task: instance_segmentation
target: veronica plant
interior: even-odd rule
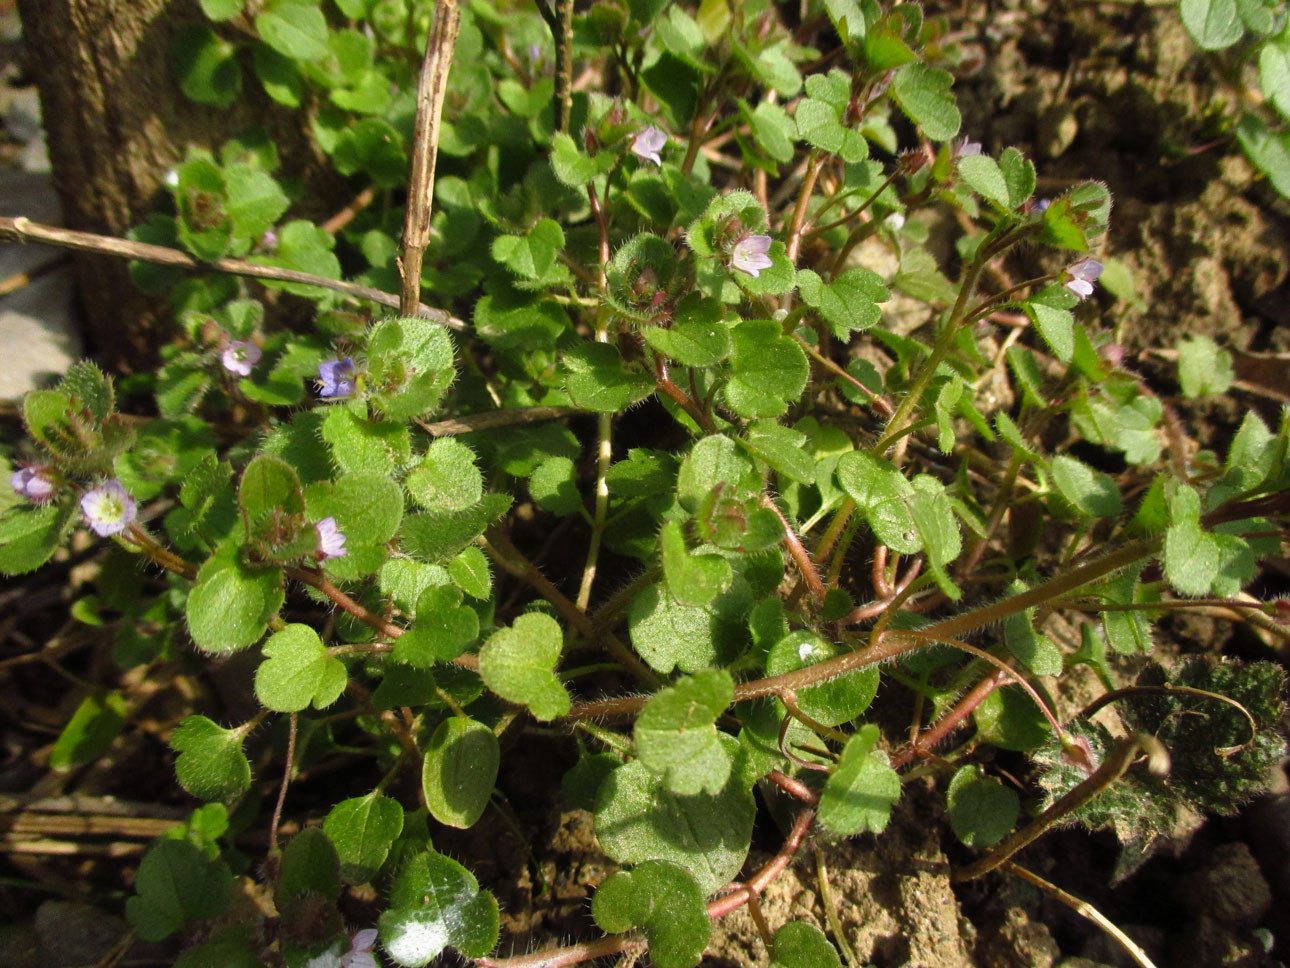
[[[169,296],[181,325],[157,372],[129,381],[152,396],[147,418],[119,413],[112,381],[86,362],[23,402],[27,432],[0,527],[0,570],[19,575],[43,565],[83,525],[113,540],[96,592],[78,611],[113,629],[117,665],[128,670],[186,653],[215,658],[251,650],[258,714],[238,723],[189,714],[169,735],[179,785],[207,805],[144,857],[126,913],[140,938],[188,940],[181,965],[426,965],[448,947],[485,965],[564,963],[648,946],[661,968],[696,965],[720,920],[778,874],[808,833],[837,838],[884,831],[912,769],[933,777],[976,877],[1070,815],[1143,843],[1184,807],[1231,811],[1277,759],[1280,673],[1272,664],[1154,664],[1153,620],[1174,608],[1234,608],[1284,637],[1284,612],[1241,595],[1287,533],[1290,425],[1248,414],[1225,454],[1187,459],[1181,425],[1105,333],[1077,318],[1096,293],[1112,199],[1095,181],[1037,200],[1033,165],[1013,147],[991,153],[961,135],[947,26],[914,6],[831,0],[798,6],[602,2],[574,19],[571,7],[440,3],[457,36],[407,0],[202,0],[210,23],[183,32],[174,56],[180,89],[199,103],[229,104],[248,83],[307,113],[315,140],[356,196],[325,224],[309,222],[271,143],[252,133],[214,153],[194,151],[174,171],[170,206],[136,231],[136,242],[182,248],[211,272],[136,262],[138,283]],[[485,823],[531,730],[556,728],[577,763],[542,795],[592,810],[599,847],[619,868],[596,888],[589,913],[605,936],[569,950],[490,958],[499,938],[499,905],[471,871],[432,846],[442,830]],[[439,308],[389,315],[400,282],[402,195],[418,114],[415,86],[427,36],[453,59],[438,129],[434,210],[418,281]],[[371,766],[334,774],[335,800],[283,846],[278,831],[294,768],[357,753]],[[1077,669],[1126,712],[1121,740],[1053,701]],[[838,953],[817,926],[767,926],[775,965],[838,965]],[[96,693],[59,739],[69,761],[101,751],[122,717]],[[743,873],[755,825],[777,834],[758,801],[776,786],[798,802],[775,862]],[[248,867],[230,835],[230,818],[267,827],[272,863]],[[230,911],[235,869],[271,891],[277,917]],[[1033,753],[1034,774],[1017,790],[982,751]],[[247,748],[267,721],[281,730],[275,766],[253,771]],[[377,886],[379,922],[345,924],[352,888]],[[938,212],[958,219],[944,251],[931,227]],[[278,791],[277,810],[258,809],[261,782]]]
[[[1286,4],[1267,0],[1180,0],[1181,20],[1194,42],[1204,51],[1209,52],[1219,76],[1228,81],[1241,112],[1234,134],[1248,158],[1281,196],[1290,197],[1290,63],[1290,27]],[[1256,64],[1258,85],[1247,85],[1246,67]]]

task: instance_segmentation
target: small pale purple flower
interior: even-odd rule
[[[769,235],[750,235],[737,242],[731,254],[731,265],[757,278],[761,270],[769,268],[773,265],[773,260],[767,255],[773,241]]]
[[[83,494],[80,505],[86,521],[95,533],[105,537],[117,534],[125,530],[137,517],[137,504],[117,479],[111,479],[93,487]]]
[[[14,472],[10,479],[11,486],[16,493],[30,501],[37,503],[42,503],[52,498],[55,492],[55,486],[49,479],[44,476],[38,468],[27,467]]]
[[[352,934],[349,951],[341,953],[339,945],[335,945],[330,949],[307,962],[304,968],[377,968],[376,963],[371,951],[377,939],[377,929],[364,929]]]
[[[1052,203],[1052,200],[1047,198],[1042,198],[1035,200],[1032,206],[1032,211],[1037,214],[1041,214],[1047,210]]]
[[[352,395],[355,389],[354,376],[355,367],[352,358],[347,357],[343,359],[323,362],[318,367],[318,378],[319,396],[325,398],[340,398]]]
[[[350,950],[341,959],[341,968],[376,968],[376,962],[371,952],[378,935],[377,929],[371,928],[358,931],[352,936]]]
[[[1067,289],[1081,299],[1088,298],[1093,292],[1095,283],[1103,271],[1103,265],[1100,261],[1089,257],[1080,260],[1066,269],[1063,284]]]
[[[982,155],[983,147],[981,143],[972,141],[965,137],[954,143],[952,151],[954,159],[961,158],[967,156]]]
[[[318,521],[315,526],[318,538],[318,549],[317,554],[320,560],[330,559],[347,555],[346,545],[346,536],[340,531],[334,518],[329,516]]]
[[[256,364],[262,358],[262,351],[255,344],[243,341],[232,341],[221,355],[221,362],[225,369],[232,373],[242,376],[248,376]]]
[[[632,140],[631,151],[640,159],[650,161],[657,165],[661,165],[661,149],[667,144],[668,140],[666,133],[653,126],[649,126]]]

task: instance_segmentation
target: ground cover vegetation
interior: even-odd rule
[[[912,5],[840,0],[775,3],[410,3],[405,0],[200,0],[208,21],[183,31],[173,52],[176,86],[195,103],[227,107],[251,84],[293,109],[357,198],[327,226],[300,217],[302,184],[256,131],[177,164],[158,212],[131,234],[137,285],[168,298],[180,329],[156,371],[113,380],[88,361],[21,403],[27,439],[12,452],[0,521],[0,571],[21,576],[86,550],[85,529],[106,540],[73,608],[74,621],[103,631],[116,671],[237,669],[246,715],[186,708],[167,738],[189,815],[144,854],[123,909],[135,938],[175,944],[182,967],[428,965],[448,949],[483,966],[556,965],[645,952],[661,968],[698,965],[731,911],[749,906],[771,964],[791,968],[862,964],[840,924],[763,918],[757,900],[808,842],[882,834],[904,799],[935,799],[961,882],[1009,873],[1060,893],[1012,857],[1059,824],[1114,830],[1127,872],[1188,814],[1229,814],[1261,790],[1283,753],[1281,664],[1176,652],[1161,644],[1154,623],[1183,609],[1221,609],[1284,642],[1290,602],[1248,595],[1264,560],[1282,555],[1290,516],[1290,419],[1248,411],[1220,447],[1198,446],[1117,331],[1080,321],[1088,300],[1136,298],[1125,264],[1099,256],[1114,210],[1110,190],[1094,178],[1037,194],[1034,164],[1011,146],[988,152],[964,128],[952,81],[965,55],[947,21]],[[442,845],[520,823],[518,797],[589,811],[603,864],[587,883],[585,938],[507,956],[496,889]],[[49,754],[66,769],[104,758],[131,718],[119,686],[91,687]],[[1201,335],[1174,344],[1179,400],[1223,395],[1235,381],[1231,354]],[[71,234],[9,219],[10,234],[65,243]]]

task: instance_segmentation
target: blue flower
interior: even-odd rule
[[[641,159],[651,161],[657,165],[661,165],[661,158],[660,151],[668,142],[667,135],[661,130],[651,125],[636,136],[633,140],[630,151]]]
[[[731,263],[734,267],[743,271],[754,277],[758,277],[761,270],[769,268],[773,265],[773,260],[767,255],[773,241],[769,235],[750,235],[738,241],[731,252]]]
[[[1087,298],[1094,290],[1094,284],[1100,276],[1103,270],[1103,265],[1100,261],[1089,257],[1080,260],[1066,269],[1063,284],[1067,289],[1081,299]]]
[[[86,491],[81,498],[80,505],[86,521],[95,533],[105,537],[117,534],[125,530],[137,517],[137,504],[117,479],[110,479]]]
[[[320,561],[347,555],[346,545],[346,536],[340,531],[334,518],[329,516],[318,521],[315,526],[318,538],[318,548],[317,555]]]
[[[347,357],[343,359],[323,362],[318,367],[318,393],[321,398],[340,398],[352,395],[355,388],[354,376],[355,368],[352,358]]]
[[[262,358],[262,351],[252,343],[241,341],[232,341],[221,355],[221,362],[225,369],[232,373],[242,376],[248,376],[256,364]]]
[[[42,473],[41,469],[33,467],[26,467],[14,472],[10,479],[11,486],[16,493],[30,501],[37,503],[42,503],[52,498],[55,492],[55,485]]]

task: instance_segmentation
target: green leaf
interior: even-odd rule
[[[851,836],[863,832],[881,833],[886,826],[895,803],[900,799],[901,787],[899,775],[890,767],[886,755],[875,748],[879,737],[878,726],[867,723],[848,740],[837,767],[829,776],[820,795],[818,816],[821,824],[835,836]]]
[[[391,540],[397,532],[403,514],[403,494],[398,485],[385,476],[371,473],[356,473],[341,475],[334,483],[322,482],[311,485],[305,490],[309,518],[316,521],[328,517],[335,518],[339,529],[352,545],[369,544],[383,544]]]
[[[859,451],[846,453],[839,459],[835,473],[840,486],[855,503],[879,540],[888,547],[903,554],[913,554],[923,549],[923,541],[916,526],[909,506],[915,489],[890,462]]]
[[[330,445],[332,457],[341,471],[350,473],[367,472],[390,476],[411,457],[410,435],[406,425],[392,421],[371,421],[357,416],[346,407],[331,407],[324,419],[321,428],[321,436]]]
[[[643,930],[649,942],[650,960],[660,968],[691,968],[699,964],[712,933],[712,923],[707,913],[704,894],[693,876],[680,866],[666,861],[649,860],[629,872],[621,871],[612,875],[597,888],[592,900],[592,914],[598,926],[606,932],[621,933],[636,928]]]
[[[733,701],[734,682],[730,674],[722,670],[709,669],[679,680],[671,687],[663,689],[648,701],[635,722],[634,737],[640,759],[651,771],[661,776],[666,790],[683,796],[701,793],[719,794],[730,776],[732,759],[718,738],[715,721]]]
[[[438,323],[417,317],[396,317],[384,320],[374,327],[368,340],[368,385],[373,390],[372,399],[386,416],[401,420],[419,416],[435,408],[455,377],[454,348],[446,329]]]
[[[439,585],[426,588],[420,592],[416,602],[415,621],[412,628],[395,640],[393,654],[395,660],[419,668],[426,668],[437,662],[449,662],[461,655],[479,636],[479,618],[474,609],[461,605],[462,593],[457,587],[450,585]]]
[[[876,666],[850,672],[832,679],[797,690],[797,704],[807,715],[826,726],[834,726],[854,720],[868,708],[877,692],[879,676]],[[809,630],[797,630],[778,641],[770,650],[765,666],[767,675],[774,676],[797,671],[843,654],[844,649],[819,637]]]
[[[176,168],[178,180],[174,190],[179,217],[177,225],[180,241],[197,258],[206,261],[215,261],[228,253],[232,245],[233,221],[226,208],[227,201],[224,177],[221,169],[206,152],[190,151],[186,160]]]
[[[950,579],[945,567],[961,553],[962,545],[958,522],[951,503],[942,483],[930,475],[921,475],[913,481],[915,492],[909,503],[909,512],[926,551],[926,558],[930,570],[942,592],[956,602],[961,596],[961,592]]]
[[[775,161],[785,165],[792,160],[794,152],[793,145],[798,136],[796,122],[781,105],[762,100],[755,108],[749,107],[746,101],[739,100],[740,112],[751,128],[757,147]]]
[[[232,19],[241,12],[243,5],[243,0],[199,0],[201,9],[208,19],[215,21],[223,21]]]
[[[284,598],[281,569],[273,568],[252,570],[238,560],[223,556],[213,556],[202,567],[188,596],[185,611],[189,631],[197,648],[214,653],[234,652],[252,645],[263,635],[269,621],[282,605]]]
[[[1191,398],[1225,393],[1235,380],[1231,353],[1221,349],[1209,336],[1194,336],[1180,343],[1178,347],[1178,375],[1184,396]]]
[[[480,601],[487,601],[492,595],[492,575],[487,557],[478,547],[468,546],[448,564],[448,571],[453,581],[468,595]]]
[[[433,851],[425,851],[410,858],[400,871],[391,890],[389,907],[380,917],[379,928],[382,947],[395,964],[409,968],[419,968],[435,958],[450,945],[466,958],[481,958],[496,945],[499,933],[499,914],[496,900],[491,893],[479,889],[477,880],[464,866]]]
[[[1200,48],[1207,50],[1218,50],[1232,46],[1241,39],[1244,29],[1239,14],[1236,0],[1181,0],[1179,10],[1185,27]]]
[[[807,435],[769,420],[761,420],[750,423],[744,443],[753,454],[783,476],[806,485],[815,483],[815,460],[807,444]]]
[[[548,218],[542,218],[524,235],[502,235],[494,238],[491,249],[493,258],[520,276],[536,280],[544,278],[557,262],[557,257],[565,245],[565,236],[558,222]]]
[[[687,510],[696,511],[712,490],[723,485],[738,491],[754,489],[758,484],[751,461],[735,441],[723,435],[712,435],[700,439],[682,464],[677,481],[678,495],[681,503]]]
[[[244,471],[238,489],[238,504],[252,527],[259,521],[280,511],[290,515],[303,513],[305,506],[300,481],[294,469],[286,461],[260,453],[251,460]]]
[[[1219,575],[1222,557],[1220,545],[1215,536],[1202,531],[1200,525],[1200,499],[1194,490],[1186,485],[1179,483],[1170,488],[1172,493],[1168,495],[1170,523],[1166,531],[1162,560],[1166,578],[1181,595],[1204,596],[1208,594]]]
[[[848,163],[858,163],[868,157],[868,145],[861,131],[843,124],[843,113],[849,101],[850,79],[841,71],[834,69],[826,75],[815,74],[807,78],[806,89],[809,96],[799,101],[794,117],[799,137],[816,148],[835,154]]]
[[[984,776],[978,766],[966,765],[956,771],[947,789],[947,802],[950,824],[955,834],[966,846],[979,849],[988,848],[1002,840],[1013,828],[1020,813],[1020,802],[1017,793],[996,780]]]
[[[334,845],[341,864],[341,876],[350,884],[362,884],[373,880],[388,856],[391,847],[404,827],[404,811],[399,802],[374,791],[364,796],[344,800],[334,805],[323,822],[323,831]]]
[[[732,349],[729,359],[730,376],[724,390],[726,402],[738,415],[746,417],[773,417],[787,412],[789,401],[796,401],[804,390],[809,373],[809,365],[804,352],[791,338],[785,336],[777,323],[767,320],[755,320],[739,324],[732,330]]]
[[[543,461],[534,471],[529,480],[529,491],[536,504],[543,509],[559,515],[575,514],[583,505],[583,500],[577,485],[577,467],[570,458],[558,456]]]
[[[479,655],[479,673],[486,685],[504,699],[528,707],[537,719],[547,721],[564,715],[569,711],[571,703],[568,693],[552,670],[559,659],[563,648],[563,636],[560,624],[544,613],[532,612],[519,616],[510,628],[503,628],[491,635],[481,648]]]
[[[917,62],[904,65],[896,72],[891,89],[892,96],[905,114],[922,128],[927,137],[935,141],[948,141],[958,133],[961,123],[961,116],[950,90],[953,80],[949,72]]]
[[[228,201],[227,210],[233,221],[234,232],[240,239],[256,241],[275,225],[290,205],[287,195],[271,175],[259,168],[248,164],[232,164],[223,169]]]
[[[700,606],[706,605],[730,586],[733,576],[729,563],[719,553],[693,554],[687,550],[680,522],[674,520],[666,523],[660,533],[660,547],[665,579],[673,599],[681,605]]]
[[[1290,130],[1273,130],[1259,117],[1251,113],[1243,116],[1236,128],[1237,137],[1244,151],[1253,164],[1266,175],[1276,191],[1284,197],[1290,198]]]
[[[153,942],[164,940],[189,921],[217,917],[227,907],[233,884],[233,875],[223,861],[208,858],[194,844],[183,840],[161,839],[143,857],[135,879],[135,894],[126,903],[126,915],[131,927],[143,940]]]
[[[63,770],[94,760],[107,749],[120,733],[126,719],[126,704],[120,691],[99,691],[90,694],[80,703],[72,717],[63,729],[49,754],[49,765],[56,770]]]
[[[1036,609],[1030,608],[1006,617],[1003,622],[1004,640],[1010,652],[1024,667],[1036,676],[1059,676],[1063,670],[1063,655],[1060,649],[1046,637],[1035,630],[1034,625]],[[1008,595],[1016,595],[1026,591],[1027,586],[1018,580],[1009,585]]]
[[[264,706],[277,712],[298,712],[312,703],[314,708],[321,709],[331,704],[340,696],[348,682],[348,673],[344,664],[330,654],[315,631],[307,625],[292,622],[273,634],[263,646],[264,660],[257,669],[255,677],[256,696]]]
[[[572,138],[563,132],[554,134],[552,141],[551,166],[558,180],[569,187],[581,189],[596,177],[609,171],[614,165],[617,159],[613,152],[603,152],[594,156],[589,156],[580,151]]]
[[[328,29],[324,15],[316,2],[312,3],[307,0],[273,0],[256,16],[255,26],[262,40],[279,53],[294,60],[311,60],[323,57],[328,51],[327,45]]]
[[[477,822],[488,805],[496,781],[500,760],[499,744],[493,731],[482,723],[459,716],[450,716],[437,727],[426,746],[422,782],[427,805],[432,816],[443,824],[461,829],[469,828]]]
[[[173,42],[172,53],[181,90],[191,101],[225,108],[237,99],[241,91],[242,77],[236,57],[236,48],[220,38],[208,27],[201,25],[189,25],[177,33]]]
[[[638,864],[651,860],[669,861],[691,872],[705,896],[727,884],[740,870],[750,845],[756,806],[750,789],[734,774],[718,795],[681,796],[668,791],[662,779],[651,772],[645,764],[636,759],[617,768],[603,781],[596,797],[595,834],[606,855],[622,864]],[[738,742],[730,737],[719,739],[734,757]]]
[[[1101,616],[1107,640],[1114,651],[1122,655],[1149,654],[1153,651],[1150,624],[1144,612],[1136,610],[1116,611],[1104,611]],[[1144,602],[1139,583],[1140,567],[1128,569],[1106,582],[1099,590],[1106,601],[1113,604],[1135,604]]]
[[[612,344],[585,342],[568,349],[562,356],[562,364],[568,393],[575,405],[595,412],[614,413],[622,411],[651,394],[654,389],[654,381],[644,374],[627,368],[617,348]]]
[[[851,332],[867,330],[881,320],[881,310],[878,304],[889,300],[890,294],[881,277],[871,270],[863,267],[855,267],[844,272],[829,284],[825,284],[819,275],[811,270],[801,270],[796,277],[804,302],[820,311],[835,336],[845,341]]]
[[[335,237],[320,227],[304,220],[293,220],[278,228],[278,244],[272,256],[253,256],[251,262],[303,272],[329,279],[341,279],[340,262],[334,252]],[[331,291],[310,284],[265,279],[263,283],[267,288],[278,289],[308,298],[318,299],[331,297]]]
[[[440,513],[464,510],[473,506],[481,499],[483,492],[483,477],[475,463],[475,454],[469,446],[454,437],[441,437],[431,442],[420,464],[410,472],[404,483],[414,501],[426,509]]]
[[[252,776],[249,762],[243,750],[243,734],[240,730],[223,728],[205,716],[189,715],[172,734],[170,745],[178,754],[175,769],[180,785],[190,794],[203,800],[233,800],[249,790]]]
[[[1012,206],[1008,182],[999,164],[987,155],[966,155],[958,159],[956,165],[959,175],[967,185],[989,202],[1003,210],[1009,210]]]
[[[879,22],[869,29],[864,38],[864,49],[865,59],[869,68],[875,71],[887,71],[901,66],[917,59],[917,55],[897,32],[885,22]]]
[[[1074,458],[1066,455],[1058,455],[1051,460],[1049,467],[1055,484],[1061,496],[1083,515],[1090,517],[1112,517],[1122,512],[1123,506],[1116,482],[1109,475],[1091,468]]]
[[[746,582],[735,578],[729,590],[704,606],[679,605],[667,591],[663,582],[645,587],[633,600],[629,615],[630,634],[633,647],[652,668],[667,675],[676,667],[691,674],[718,662],[726,662],[734,658],[746,638],[741,612],[749,603],[749,589]]]
[[[1274,105],[1283,118],[1290,119],[1290,36],[1283,34],[1266,41],[1259,53],[1258,63],[1261,87],[1264,94]]]
[[[1052,307],[1032,299],[1021,303],[1022,307],[1030,317],[1041,336],[1051,349],[1056,357],[1063,362],[1070,362],[1074,352],[1074,317],[1069,309]]]
[[[285,56],[266,44],[258,43],[253,47],[252,62],[255,73],[266,93],[274,101],[287,107],[296,108],[302,104],[305,90],[304,78],[296,62]]]
[[[445,561],[455,556],[509,509],[512,500],[509,496],[500,494],[486,494],[478,505],[463,511],[443,514],[425,512],[405,517],[401,530],[402,549],[412,556],[431,561]]]
[[[997,162],[1007,187],[1008,207],[1015,210],[1034,195],[1036,179],[1034,165],[1016,148],[1008,147],[1001,152]]]
[[[329,900],[336,900],[342,889],[339,858],[334,846],[323,830],[316,827],[305,827],[290,840],[282,854],[281,871],[274,893],[274,901],[280,911],[295,899],[315,894]]]
[[[78,517],[76,505],[70,502],[61,506],[53,504],[42,506],[17,506],[0,515],[0,574],[17,575],[32,571],[44,564],[56,551]]]
[[[648,326],[641,328],[641,334],[650,345],[663,354],[686,366],[704,367],[714,365],[727,357],[731,347],[730,327],[723,319],[724,311],[720,302],[691,292],[677,305],[672,327]]]
[[[774,934],[770,968],[842,968],[842,963],[837,951],[820,928],[807,921],[792,921],[779,928]]]
[[[1047,742],[1051,735],[1050,725],[1029,695],[1018,687],[1010,686],[991,692],[973,714],[980,740],[997,746],[1003,749],[1023,752],[1035,749]]]

